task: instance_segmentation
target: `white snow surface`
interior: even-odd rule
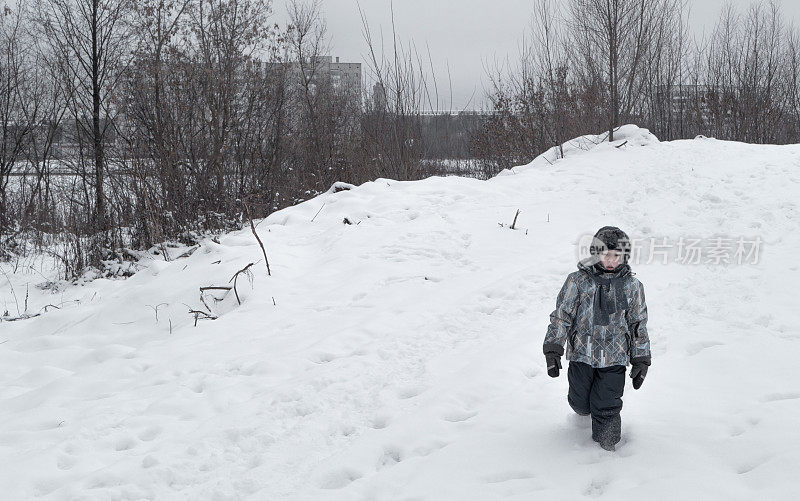
[[[192,256],[167,262],[157,255],[140,263],[141,270],[128,280],[99,280],[40,291],[47,269],[42,263],[0,264],[0,304],[12,317],[22,313],[27,286],[29,314],[55,303],[38,317],[0,325],[0,499],[101,500],[177,499],[322,500],[666,499],[798,499],[800,460],[800,309],[798,305],[800,146],[752,145],[706,139],[660,142],[646,130],[626,125],[611,144],[587,137],[567,144],[565,159],[555,159],[555,151],[488,181],[452,177],[403,182],[381,179],[356,187],[342,183],[321,196],[271,215],[256,226],[271,261],[271,278],[250,228],[204,242]],[[577,238],[607,224],[620,226],[634,238],[761,238],[757,264],[685,264],[644,260],[632,266],[646,290],[654,365],[638,392],[627,382],[622,413],[623,439],[614,453],[602,450],[591,440],[589,420],[573,415],[566,402],[566,370],[557,380],[547,377],[541,345],[558,292],[567,274],[575,270]],[[206,300],[220,318],[195,322],[187,307],[200,308],[199,286],[225,286],[234,273],[253,261],[254,281],[239,277],[240,306],[231,291],[222,301]],[[517,209],[521,209],[516,231],[509,228]]]

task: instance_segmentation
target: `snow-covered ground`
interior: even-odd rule
[[[36,318],[0,323],[0,499],[458,500],[611,498],[616,499],[797,499],[800,494],[800,326],[798,252],[800,248],[800,146],[759,146],[705,139],[662,143],[641,129],[625,127],[614,144],[603,143],[587,151],[568,146],[566,159],[543,158],[487,181],[451,177],[412,182],[378,180],[347,191],[326,194],[270,216],[258,225],[273,270],[270,278],[250,229],[205,242],[189,257],[166,262],[155,255],[129,280],[105,280],[41,290],[48,262],[2,263],[0,306],[13,317],[23,313],[26,287],[29,314],[48,309]],[[576,264],[578,238],[606,224],[618,225],[640,242],[641,255],[633,267],[646,291],[654,363],[641,390],[625,387],[622,442],[615,453],[603,451],[591,440],[588,420],[573,415],[566,404],[567,378],[550,379],[540,348],[560,285]],[[217,302],[206,292],[206,302],[220,318],[195,322],[187,308],[201,308],[199,287],[227,285],[234,273],[253,261],[253,283],[239,277],[240,307],[232,292]],[[681,241],[699,240],[700,264],[685,263],[675,254]],[[749,246],[746,257],[736,252],[742,241]],[[516,231],[508,227],[520,208]]]

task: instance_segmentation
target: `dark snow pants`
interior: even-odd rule
[[[579,362],[569,362],[568,377],[569,386],[568,401],[573,410],[580,415],[591,415],[592,423],[592,438],[596,441],[610,446],[619,442],[621,434],[621,422],[620,413],[623,404],[622,399],[625,383],[626,367],[621,365],[604,368],[594,368],[587,364]]]

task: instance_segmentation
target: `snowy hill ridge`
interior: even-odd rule
[[[800,146],[756,146],[708,139],[661,142],[645,130],[626,125],[612,144],[588,136],[566,143],[566,159],[545,156],[488,181],[451,177],[404,183],[382,179],[326,194],[274,214],[257,224],[273,270],[269,278],[250,228],[205,242],[187,259],[142,262],[143,270],[125,281],[100,280],[54,293],[33,287],[43,278],[22,268],[0,287],[7,310],[15,308],[9,283],[20,299],[29,283],[31,312],[58,301],[62,307],[30,320],[0,323],[0,479],[2,499],[213,499],[454,500],[615,498],[635,495],[645,499],[793,499],[797,492],[800,386],[796,366],[800,350],[800,313],[796,306]],[[614,454],[602,450],[590,439],[587,422],[572,415],[566,402],[567,377],[547,378],[540,347],[558,290],[576,264],[578,238],[606,224],[618,225],[641,243],[642,253],[632,267],[646,288],[654,363],[641,390],[625,387],[622,443]],[[243,304],[217,290],[205,298],[218,320],[195,320],[186,307],[201,308],[199,287],[227,285],[234,273],[254,261],[252,288],[241,275],[236,286]],[[700,264],[679,260],[678,243],[699,240]],[[737,255],[741,243],[758,243],[757,254]],[[508,228],[520,208],[516,231]]]

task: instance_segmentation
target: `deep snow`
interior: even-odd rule
[[[495,499],[796,499],[800,492],[800,383],[800,312],[797,302],[799,232],[800,146],[760,146],[706,139],[660,142],[646,131],[627,125],[614,143],[595,146],[586,138],[568,143],[566,159],[555,160],[554,152],[488,181],[451,177],[404,183],[381,179],[350,190],[324,195],[276,213],[258,224],[274,275],[267,278],[261,252],[249,229],[204,242],[192,256],[167,262],[157,255],[140,263],[142,270],[128,280],[101,280],[43,291],[35,287],[47,273],[47,261],[0,265],[0,307],[15,316],[28,287],[28,312],[36,313],[49,303],[62,306],[25,321],[0,322],[0,498],[5,499],[342,499],[490,500]],[[654,363],[641,390],[625,387],[622,442],[612,454],[591,441],[588,419],[572,415],[566,402],[567,377],[548,378],[540,348],[559,287],[576,265],[578,238],[606,224],[618,225],[636,239],[678,242],[680,238],[761,240],[757,264],[648,262],[647,252],[632,266],[646,291]],[[241,307],[230,292],[221,302],[206,299],[220,319],[194,321],[186,306],[200,307],[199,286],[226,285],[234,272],[255,261],[253,287],[240,277]],[[516,231],[508,228],[517,209],[521,209]]]

